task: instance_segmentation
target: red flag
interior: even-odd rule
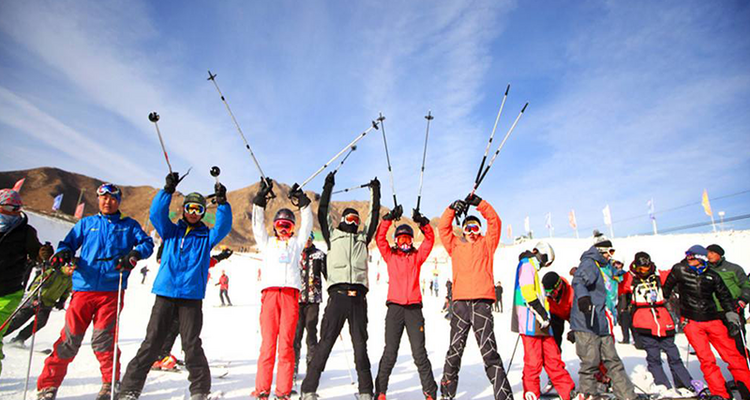
[[[25,178],[23,178],[17,181],[12,189],[13,191],[20,192],[21,189],[25,181]]]
[[[577,229],[577,223],[575,213],[573,209],[572,208],[568,215],[569,219],[569,224],[572,229]]]
[[[85,203],[80,203],[77,207],[74,216],[76,217],[74,218],[81,219],[83,216],[83,214]]]

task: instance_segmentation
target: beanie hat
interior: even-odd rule
[[[542,284],[546,292],[547,291],[551,291],[555,289],[560,279],[559,275],[553,271],[545,274],[542,280]]]
[[[707,249],[700,245],[697,244],[692,246],[686,251],[686,254],[691,254],[693,255],[707,257],[708,252]]]
[[[635,254],[633,262],[635,266],[646,266],[651,264],[651,258],[649,254],[645,252],[639,252]]]
[[[709,252],[714,252],[718,254],[723,257],[725,253],[724,249],[720,246],[717,244],[713,244],[711,245],[710,245],[705,249]]]
[[[11,206],[8,208],[13,208],[17,211],[14,212],[20,212],[21,207],[23,206],[21,198],[19,193],[11,189],[0,189],[0,206]],[[0,212],[5,211],[4,209],[0,209]],[[10,211],[5,213],[11,213]]]

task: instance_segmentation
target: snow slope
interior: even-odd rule
[[[211,362],[231,361],[227,378],[213,380],[213,389],[223,391],[228,399],[248,398],[253,388],[260,342],[258,321],[260,308],[257,278],[258,261],[254,255],[238,254],[215,266],[204,304],[204,325],[202,337],[205,351]],[[649,252],[660,269],[666,269],[679,260],[690,245],[718,243],[726,249],[728,259],[745,266],[750,265],[750,231],[707,234],[649,236],[615,239],[616,257],[629,264],[634,253],[641,250]],[[133,274],[126,297],[121,326],[121,348],[125,364],[134,356],[144,336],[154,296],[149,292],[158,266],[152,258],[144,261],[151,270],[145,284],[140,284],[140,274]],[[443,304],[444,282],[451,272],[445,261],[445,251],[441,248],[434,250],[433,256],[423,271],[428,283],[433,270],[432,258],[440,260],[440,298],[425,294],[424,309],[428,350],[435,377],[439,381],[448,344],[449,325],[440,312]],[[517,336],[510,332],[510,305],[517,255],[522,251],[533,246],[535,241],[498,249],[495,262],[495,279],[502,281],[506,289],[504,294],[505,312],[496,316],[495,329],[501,355],[507,367]],[[384,345],[384,322],[387,273],[375,250],[371,267],[371,291],[369,295],[369,333],[368,349],[374,378]],[[90,346],[90,329],[77,357],[71,365],[67,377],[59,391],[59,399],[74,400],[91,399],[99,389],[101,380],[97,363]],[[319,393],[323,399],[352,399],[357,386],[351,383],[348,371],[353,362],[347,328],[343,332],[345,343],[337,342],[322,378]],[[491,391],[476,344],[470,336],[463,360],[458,395],[459,399],[492,399]],[[390,380],[389,399],[422,399],[418,376],[411,357],[407,339],[405,334],[397,362]],[[0,399],[21,399],[29,351],[6,347],[3,374],[0,378]],[[151,372],[142,395],[143,400],[183,398],[188,387],[187,374]],[[550,239],[558,257],[552,269],[564,276],[576,264],[581,253],[591,245],[591,239]],[[636,384],[647,390],[650,380],[645,373],[645,352],[636,350],[631,346],[618,344],[618,350]],[[32,215],[31,223],[39,230],[41,240],[56,241],[63,237],[69,226],[47,218]],[[36,345],[38,349],[51,348],[63,325],[64,312],[54,311],[47,326],[38,334]],[[235,307],[217,307],[220,303],[216,284],[222,268],[231,277],[230,294]],[[520,345],[508,376],[518,399],[522,396],[521,376],[523,351]],[[576,382],[578,363],[573,345],[565,341],[563,348],[563,357]],[[31,368],[32,394],[35,380],[41,372],[45,356],[35,353]],[[688,367],[694,378],[702,378],[697,360],[692,355]],[[683,350],[687,341],[681,334],[676,341]],[[173,353],[180,357],[180,345],[178,340]],[[376,282],[378,264],[381,272],[380,282]],[[304,364],[300,369],[300,376],[305,374]],[[727,377],[726,366],[720,362]]]

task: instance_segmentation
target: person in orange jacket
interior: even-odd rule
[[[381,358],[375,383],[375,400],[385,400],[390,375],[397,360],[398,350],[404,329],[406,329],[415,363],[418,369],[424,397],[428,400],[434,400],[437,395],[437,387],[425,346],[424,318],[422,311],[422,295],[420,291],[419,278],[422,264],[426,261],[433,247],[434,241],[434,233],[428,219],[415,210],[413,220],[418,223],[425,239],[417,250],[413,245],[414,233],[412,228],[405,224],[399,225],[394,233],[395,246],[391,247],[387,239],[387,233],[394,219],[399,219],[402,213],[402,206],[398,206],[383,217],[375,236],[377,246],[388,268],[389,286],[386,304],[388,308],[385,325],[385,347]]]
[[[478,346],[482,355],[486,373],[493,387],[493,395],[496,400],[513,399],[512,392],[497,347],[494,332],[494,318],[492,312],[492,304],[496,301],[493,281],[493,257],[499,243],[501,232],[501,220],[490,204],[472,193],[464,200],[456,200],[444,212],[439,221],[438,229],[441,240],[452,261],[453,284],[452,293],[453,297],[450,338],[450,344],[446,357],[440,387],[443,399],[453,399],[456,395],[461,360],[469,332],[473,328]],[[475,216],[469,215],[462,221],[462,237],[454,236],[452,222],[456,214],[464,214],[470,205],[474,205],[487,222],[486,236],[481,234],[481,221]]]

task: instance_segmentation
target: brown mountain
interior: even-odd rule
[[[53,214],[51,208],[56,195],[63,193],[63,200],[57,216],[72,220],[79,196],[83,189],[84,217],[98,213],[96,190],[104,181],[79,174],[68,172],[57,168],[43,167],[26,170],[0,172],[0,188],[10,188],[21,178],[27,178],[20,192],[26,209],[46,214]],[[232,205],[233,229],[221,244],[234,248],[250,247],[255,245],[251,227],[252,199],[260,184],[256,183],[251,186],[228,192],[228,201]],[[150,186],[119,186],[123,192],[122,212],[140,222],[145,228],[149,229],[148,212],[151,202],[158,189]],[[270,232],[273,217],[278,209],[284,207],[296,210],[287,197],[291,186],[276,181],[273,188],[277,198],[270,200],[265,212],[266,225]],[[349,207],[356,209],[364,217],[369,213],[368,201],[332,201],[332,213],[337,219],[343,209]],[[317,218],[319,194],[312,191],[305,191],[311,200],[314,217],[314,231],[319,232],[320,228]],[[170,208],[176,219],[180,214],[183,195],[178,191],[175,195]],[[419,233],[411,219],[403,218],[398,222],[410,224]],[[381,207],[381,216],[389,210],[385,207]],[[438,219],[432,219],[431,224],[435,227]],[[421,233],[417,235],[416,241],[422,241]],[[213,207],[209,207],[210,214]]]

